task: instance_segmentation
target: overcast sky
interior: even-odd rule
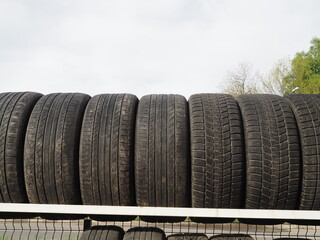
[[[0,0],[0,74],[1,92],[10,91],[37,91],[45,94],[53,92],[83,92],[92,95],[100,93],[129,92],[141,96],[152,93],[177,93],[189,97],[192,93],[209,92],[221,92],[227,71],[234,69],[239,63],[248,62],[253,64],[254,69],[266,74],[277,60],[284,57],[293,57],[297,51],[308,50],[310,41],[313,37],[320,37],[320,0],[314,0],[197,0],[140,0],[136,1],[128,0],[86,1],[82,0],[73,1],[65,0],[30,0],[26,1]]]

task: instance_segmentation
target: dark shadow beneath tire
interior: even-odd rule
[[[236,219],[232,218],[205,218],[194,217],[190,218],[192,222],[201,223],[213,223],[211,224],[218,223],[230,223],[234,221]]]
[[[286,221],[285,220],[279,219],[239,219],[238,218],[239,222],[246,224],[259,225],[275,225],[282,224]]]

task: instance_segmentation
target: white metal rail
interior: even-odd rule
[[[161,207],[150,207],[108,206],[86,205],[66,205],[44,204],[27,204],[5,203],[0,203],[0,212],[25,213],[41,213],[64,214],[111,215],[124,215],[147,216],[164,216],[187,217],[236,218],[245,218],[276,219],[290,219],[313,220],[320,220],[320,211],[289,210],[271,210],[249,209],[220,209],[198,208],[183,208]]]

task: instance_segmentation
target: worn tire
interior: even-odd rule
[[[79,161],[78,163],[80,132],[83,115],[86,105],[90,98],[88,95],[77,93],[55,93],[44,96],[38,101],[33,110],[28,124],[25,142],[24,161],[24,168],[26,188],[30,203],[61,204],[81,204],[81,199],[79,183]]]
[[[136,96],[129,94],[103,94],[94,96],[89,102],[85,112],[81,131],[79,164],[80,172],[80,185],[83,204],[91,205],[136,206],[135,198],[134,183],[134,146],[135,124],[136,112],[138,104],[138,100]],[[97,215],[90,218],[101,221],[114,221],[123,220],[127,221],[135,219],[135,216],[107,216]]]
[[[302,176],[302,182],[300,199],[298,209],[305,210],[320,210],[320,173],[319,175],[320,169],[320,94],[314,95],[302,95],[291,95],[286,97],[290,104],[295,115],[298,126],[300,138],[302,155],[302,163],[303,167]]]
[[[29,203],[25,187],[23,169],[23,160],[24,142],[27,125],[33,107],[42,95],[38,93],[30,92],[14,92],[10,93],[1,93],[0,96],[0,170],[0,202],[9,203]],[[21,213],[9,213],[1,212],[0,217],[2,219],[20,219],[37,217],[35,214]]]
[[[195,233],[185,233],[180,234],[174,234],[167,237],[167,240],[208,240],[208,238],[205,234]]]
[[[155,227],[136,227],[128,230],[124,236],[123,240],[166,240],[166,238],[165,234],[163,230]]]
[[[191,96],[189,100],[190,116],[191,142],[192,186],[192,207],[201,208],[239,208],[243,207],[245,178],[245,163],[244,140],[240,110],[238,104],[230,95],[224,94],[196,94]],[[197,218],[192,218],[192,221],[206,223],[222,223],[233,222],[235,219]]]
[[[190,207],[190,164],[188,106],[186,100],[183,96],[169,94],[171,95],[149,95],[142,97],[139,103],[136,124],[135,151],[135,183],[137,206],[143,206],[176,207]],[[156,221],[161,222],[161,217],[141,217],[145,221]],[[186,218],[172,218],[173,221],[182,221]]]
[[[212,240],[253,240],[253,239],[250,235],[246,234],[223,234],[219,235],[213,236],[209,239]]]
[[[80,238],[80,240],[122,240],[125,233],[123,229],[117,226],[94,226],[84,231]]]
[[[241,111],[243,120],[245,137],[247,171],[246,176],[247,178],[245,207],[252,209],[295,209],[298,201],[300,188],[300,174],[301,170],[299,136],[294,114],[286,100],[279,96],[278,95],[243,95],[237,98]]]
[[[0,202],[7,203],[28,203],[28,198],[26,192],[24,181],[23,166],[23,160],[24,142],[28,121],[33,107],[42,95],[38,93],[30,92],[19,92],[13,93],[1,93],[0,96],[0,168]]]

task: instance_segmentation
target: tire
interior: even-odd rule
[[[86,105],[90,98],[88,95],[77,93],[56,93],[42,96],[33,109],[28,125],[25,142],[24,161],[24,168],[26,188],[30,203],[59,204],[81,204],[81,199],[79,183],[79,167],[78,165],[80,132],[83,115]]]
[[[141,98],[138,107],[136,126],[135,149],[135,183],[137,206],[143,206],[174,207],[190,207],[190,166],[189,133],[188,108],[186,100],[182,95],[169,95],[148,95]],[[162,217],[140,217],[145,221],[153,221],[162,222]],[[182,221],[186,218],[170,218],[174,221]],[[167,222],[168,218],[164,218],[163,221]]]
[[[88,229],[89,230],[84,231],[80,238],[80,240],[122,240],[125,232],[124,231],[122,228],[115,226],[94,226]]]
[[[253,240],[253,239],[250,235],[246,234],[223,234],[219,235],[213,236],[209,239],[212,240]]]
[[[301,170],[299,136],[295,119],[292,111],[286,100],[279,96],[263,94],[265,95],[243,95],[237,98],[241,111],[243,120],[245,137],[247,171],[246,176],[247,181],[246,186],[246,194],[245,207],[251,209],[295,209],[298,201],[300,188],[300,176]]]
[[[320,167],[320,94],[316,95],[302,95],[291,95],[286,97],[290,104],[295,115],[298,126],[300,138],[302,155],[302,163],[303,167],[302,176],[302,182],[300,199],[298,209],[305,210],[320,210],[320,173],[319,175]]]
[[[10,93],[1,93],[0,96],[0,173],[0,202],[7,203],[29,203],[24,182],[23,165],[23,151],[27,124],[33,107],[42,95],[38,93],[30,92],[14,92]],[[0,217],[2,219],[23,219],[37,217],[33,214],[19,213],[9,213],[1,212]]]
[[[91,205],[136,206],[135,198],[134,183],[134,146],[135,124],[136,112],[138,104],[138,100],[136,96],[129,94],[103,94],[94,96],[89,102],[85,112],[81,131],[79,164],[80,172],[80,184],[83,204]],[[135,219],[136,216],[107,216],[97,215],[90,218],[101,221],[119,221],[123,220],[128,221]]]
[[[188,233],[190,234],[174,234],[167,237],[167,240],[208,240],[208,237],[204,234],[192,233]]]
[[[38,93],[30,92],[18,92],[14,93],[4,93],[0,94],[0,174],[0,202],[7,203],[29,203],[24,182],[23,165],[23,158],[24,144],[23,146],[28,121],[33,107],[42,95]]]
[[[158,228],[154,227],[138,227],[130,229],[129,229],[125,235],[124,236],[123,240],[165,240],[166,238],[164,231]]]
[[[242,127],[242,121],[239,107],[236,101],[230,95],[224,94],[196,94],[191,96],[189,100],[190,116],[191,142],[192,184],[192,207],[199,208],[242,208],[244,197],[245,173],[245,164],[244,139]],[[232,222],[236,219],[196,218],[192,218],[192,221],[204,223],[223,223]]]

